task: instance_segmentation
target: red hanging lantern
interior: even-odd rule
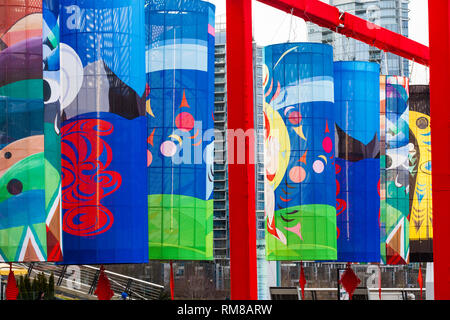
[[[171,296],[171,300],[174,300],[174,283],[173,266],[172,261],[170,261],[170,288]]]
[[[380,264],[378,264],[379,274],[378,278],[379,292],[379,300],[381,300],[381,291],[382,293],[381,284],[382,284],[381,277],[381,269]]]
[[[421,268],[419,265],[418,281],[418,282],[420,289],[420,300],[422,300],[422,296],[423,284],[423,278]]]
[[[10,262],[10,272],[9,272],[7,284],[5,292],[6,294],[6,300],[16,300],[19,292],[16,282],[15,278],[14,273],[12,270],[12,265]]]
[[[347,267],[345,271],[341,277],[339,281],[339,283],[343,286],[345,290],[349,295],[349,299],[352,300],[352,297],[354,292],[361,281],[356,275],[350,266],[350,263],[347,263]]]
[[[304,291],[306,283],[305,275],[304,274],[303,262],[301,262],[300,265],[300,274],[299,283],[301,290],[302,301],[303,299],[304,301]]]
[[[102,265],[100,269],[100,273],[97,284],[97,289],[96,287],[95,293],[97,296],[99,300],[111,300],[111,299],[114,294],[113,290],[111,290],[110,283],[108,278],[104,271],[104,266]]]

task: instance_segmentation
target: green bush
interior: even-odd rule
[[[55,299],[54,293],[55,291],[55,285],[54,276],[52,272],[48,280],[44,273],[40,273],[31,281],[29,276],[27,274],[25,277],[19,276],[18,287],[19,291],[18,300],[34,300],[39,299],[39,294],[44,293],[43,299],[47,300],[51,300]]]
[[[46,294],[47,298],[47,300],[54,300],[55,298],[54,293],[55,295],[55,288],[54,275],[52,272],[49,278],[49,280]]]

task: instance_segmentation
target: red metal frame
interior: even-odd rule
[[[337,30],[337,32],[361,41],[376,47],[382,50],[393,53],[407,59],[412,60],[418,63],[428,66],[430,62],[430,55],[429,48],[408,38],[355,16],[348,13],[344,13],[341,20],[343,26]]]
[[[449,245],[450,223],[450,175],[449,168],[450,150],[448,145],[450,140],[450,109],[448,105],[448,81],[450,72],[450,3],[445,0],[429,0],[429,21],[430,25],[429,32],[431,60],[430,75],[431,130],[432,150],[432,181],[433,203],[433,249],[434,271],[434,291],[435,299],[442,300],[450,300],[450,262]]]
[[[348,36],[376,47],[382,50],[387,51],[424,65],[429,65],[430,59],[429,52],[429,48],[415,41],[365,20],[351,14],[341,12],[335,7],[316,0],[257,0],[257,1],[294,15],[303,19],[309,21],[338,33]]]
[[[253,152],[253,142],[246,140],[245,147],[245,163],[240,164],[236,161],[238,153],[244,150],[237,150],[238,143],[228,143],[228,148],[233,145],[233,150],[228,150],[228,172],[230,249],[230,280],[231,298],[235,300],[257,300],[256,229],[255,196],[255,166],[249,160]],[[254,128],[253,105],[253,73],[251,0],[227,0],[226,7],[227,12],[226,21],[227,26],[226,35],[227,44],[226,48],[227,60],[227,88],[228,130],[245,130]],[[228,135],[228,140],[233,139],[232,135]]]
[[[450,299],[450,255],[447,254],[448,246],[447,236],[450,232],[450,220],[449,207],[447,202],[450,197],[450,177],[447,160],[450,159],[449,137],[450,108],[446,106],[448,86],[447,82],[450,72],[450,6],[446,0],[429,0],[430,46],[434,44],[430,59],[430,48],[403,36],[347,13],[341,13],[337,8],[316,0],[256,0],[329,29],[424,65],[431,65],[430,72],[432,131],[433,151],[432,155],[434,253],[435,299]],[[255,200],[254,165],[243,165],[229,164],[229,190],[231,299],[256,299],[257,286],[256,275]],[[245,129],[253,128],[253,89],[251,0],[227,0],[227,75],[228,105],[228,129]],[[251,151],[247,143],[246,160]]]

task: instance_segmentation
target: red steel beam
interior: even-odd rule
[[[230,252],[230,282],[231,300],[257,300],[257,268],[256,245],[255,180],[255,167],[253,159],[254,146],[253,87],[252,23],[251,0],[227,0],[226,5],[227,14],[226,19],[227,89],[228,157],[228,172]],[[250,129],[251,134],[245,143],[245,149],[243,151],[230,132],[231,130],[245,132]],[[238,159],[245,153],[245,163],[239,163]]]
[[[248,163],[253,154],[253,149],[246,140],[245,156],[246,162],[242,164],[236,164],[236,156],[240,150],[233,146],[232,154],[235,159],[228,159],[229,193],[230,248],[230,283],[232,299],[257,299],[256,254],[255,179],[254,163]],[[226,0],[227,44],[227,74],[228,130],[253,129],[252,24],[251,0]],[[403,36],[347,13],[341,13],[337,8],[316,0],[256,0],[258,1],[344,35],[425,65],[430,65],[430,52],[429,48]],[[447,213],[448,207],[444,200],[450,197],[450,190],[446,191],[446,181],[450,181],[450,176],[446,176],[443,162],[441,174],[439,167],[443,161],[447,160],[450,156],[445,139],[448,135],[448,127],[449,111],[445,111],[445,89],[446,78],[450,71],[449,62],[448,5],[447,1],[430,0],[430,43],[432,39],[435,46],[431,71],[432,87],[431,92],[432,118],[444,116],[439,122],[433,119],[433,124],[441,126],[441,130],[432,129],[433,149],[442,151],[433,155],[433,202],[435,218],[438,210]],[[436,297],[442,299],[450,299],[450,258],[445,257],[445,234],[449,234],[450,215],[441,214],[438,218],[440,222],[434,234],[438,241],[434,241],[435,265],[435,283]],[[439,38],[441,34],[441,28],[445,29],[444,42],[439,45]],[[446,17],[445,23],[439,20],[441,15]],[[436,255],[438,248],[441,253]]]
[[[412,40],[408,38],[353,15],[348,13],[344,13],[341,19],[343,26],[337,29],[337,32],[361,41],[385,51],[390,52],[402,57],[424,65],[429,65],[430,59],[430,55],[428,47]]]
[[[450,172],[449,167],[450,151],[449,147],[450,135],[450,109],[448,105],[448,80],[450,73],[450,3],[446,0],[429,0],[429,33],[431,58],[430,77],[431,129],[432,151],[432,172],[433,238],[434,282],[434,295],[436,300],[450,300],[450,256],[449,252],[450,222]]]
[[[257,1],[294,15],[323,27],[361,41],[385,51],[390,52],[421,64],[429,66],[430,61],[429,48],[415,41],[365,20],[350,14],[341,12],[335,7],[317,0],[257,0]]]

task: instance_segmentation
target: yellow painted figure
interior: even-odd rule
[[[410,128],[417,141],[417,146],[410,148],[412,163],[416,169],[411,173],[416,177],[410,213],[410,240],[419,240],[432,239],[433,235],[432,224],[432,191],[431,187],[432,183],[431,168],[431,145],[430,118],[428,115],[414,111],[410,111]]]

